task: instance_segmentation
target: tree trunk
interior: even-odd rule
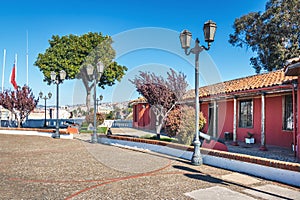
[[[160,134],[163,124],[163,120],[164,118],[161,112],[163,111],[159,111],[155,116],[156,116],[156,124],[155,128],[156,128],[157,139],[160,140]]]
[[[90,110],[91,102],[90,103],[91,95],[91,90],[88,90],[87,88],[86,93],[87,91],[86,100],[87,111],[89,114]]]
[[[94,85],[93,83],[90,87],[89,84],[89,80],[88,75],[87,75],[85,70],[83,70],[81,71],[82,75],[82,79],[81,79],[86,90],[86,100],[87,112],[90,113],[91,103],[90,104],[91,96],[91,91]]]
[[[157,124],[155,128],[156,128],[157,139],[160,140],[160,133],[162,128],[162,124],[160,123],[158,124]]]

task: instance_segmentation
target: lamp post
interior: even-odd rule
[[[43,98],[43,92],[40,92],[39,95],[40,98],[43,99],[44,99],[45,105],[44,109],[45,107],[45,116],[44,123],[44,127],[46,127],[46,101],[52,97],[52,93],[50,92],[49,92],[47,97],[46,94]]]
[[[66,72],[63,70],[62,70],[58,73],[60,74],[55,74],[57,73],[53,71],[50,73],[51,81],[57,85],[56,90],[56,111],[57,109],[56,118],[56,131],[52,134],[52,138],[60,138],[59,127],[59,95],[59,84],[61,84],[66,77]]]
[[[199,46],[200,41],[199,41],[198,37],[195,42],[195,47],[189,50],[190,46],[192,35],[188,30],[185,30],[180,33],[180,39],[181,45],[184,50],[186,55],[190,55],[190,53],[196,54],[195,55],[195,111],[195,135],[193,143],[194,145],[194,150],[191,162],[194,165],[201,165],[202,163],[202,157],[200,151],[199,129],[199,112],[200,108],[199,99],[199,54],[204,50],[209,50],[210,46],[210,43],[214,41],[214,39],[216,28],[216,23],[210,20],[209,21],[205,23],[203,28],[205,40],[208,44],[208,47],[203,46]]]
[[[0,127],[2,127],[2,106],[0,106]]]
[[[101,102],[103,99],[103,95],[100,95],[98,99],[97,97],[96,103],[97,101],[97,113],[98,111],[98,104],[99,106],[98,102]]]
[[[91,142],[93,143],[97,143],[97,131],[96,114],[96,87],[97,83],[100,79],[104,70],[104,66],[102,62],[98,62],[96,68],[89,64],[86,69],[89,76],[93,76],[93,78],[94,84],[93,82],[94,88],[94,93],[93,97],[94,103],[94,122],[93,133],[91,138]],[[99,73],[99,77],[98,75]]]

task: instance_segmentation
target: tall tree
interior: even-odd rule
[[[36,106],[38,102],[38,98],[36,100],[31,90],[28,86],[23,86],[21,89],[20,86],[17,90],[13,91],[9,90],[5,90],[4,92],[0,93],[0,105],[1,105],[6,109],[10,111],[15,116],[18,123],[18,127],[20,127],[23,120],[33,111]]]
[[[136,77],[132,80],[129,81],[135,85],[138,92],[147,99],[147,101],[150,105],[152,110],[155,115],[155,123],[157,138],[160,138],[160,133],[166,117],[169,112],[174,108],[176,104],[182,100],[183,96],[186,92],[187,87],[188,85],[186,81],[186,76],[182,72],[177,73],[172,69],[169,70],[171,71],[167,73],[167,79],[163,78],[162,76],[158,76],[154,73],[144,72],[140,72],[139,76]]]
[[[230,35],[229,43],[233,45],[233,46],[250,48],[257,55],[250,58],[250,62],[257,74],[262,70],[272,71],[273,70],[283,68],[286,60],[293,57],[298,57],[300,53],[300,0],[269,0],[266,4],[264,13],[258,12],[253,12],[236,19],[233,26],[234,30],[234,33]]]
[[[117,81],[121,80],[127,70],[125,66],[118,65],[118,63],[113,61],[115,56],[115,52],[111,45],[113,41],[110,36],[104,36],[100,33],[92,33],[90,32],[80,36],[70,34],[62,37],[55,35],[49,41],[50,47],[46,49],[45,53],[39,54],[35,64],[44,75],[44,81],[51,85],[50,72],[54,71],[58,73],[61,70],[65,70],[67,74],[66,79],[73,79],[77,78],[82,80],[86,90],[86,104],[89,111],[90,103],[91,91],[93,87],[92,77],[88,76],[86,70],[86,66],[91,65],[95,67],[100,60],[105,65],[105,69],[98,84],[98,86],[104,89],[107,86],[112,86]]]

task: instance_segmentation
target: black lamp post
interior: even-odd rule
[[[66,77],[66,72],[63,70],[61,70],[58,75],[53,70],[50,74],[50,75],[52,82],[56,84],[57,85],[56,94],[56,108],[57,112],[56,121],[56,130],[52,135],[53,138],[60,138],[59,127],[59,84],[61,84]]]
[[[195,47],[191,49],[188,51],[190,47],[191,37],[192,39],[192,34],[187,30],[182,31],[180,35],[180,40],[182,48],[185,50],[185,54],[188,55],[191,53],[195,54],[195,107],[196,111],[195,118],[195,135],[193,143],[194,145],[194,150],[191,162],[192,162],[193,165],[200,165],[203,163],[202,158],[200,151],[199,129],[199,112],[200,108],[199,99],[199,54],[204,50],[209,50],[210,46],[210,43],[214,41],[214,39],[216,28],[216,23],[210,20],[209,21],[205,23],[203,28],[205,40],[208,43],[208,47],[203,46],[199,46],[199,39],[197,38],[195,42]]]
[[[92,66],[93,65],[88,65],[86,69],[89,76],[93,76],[93,78],[94,84],[93,82],[94,88],[94,97],[93,95],[94,101],[94,122],[93,133],[91,138],[91,142],[93,143],[97,143],[97,131],[96,114],[97,107],[96,102],[96,86],[102,75],[104,70],[104,66],[102,62],[98,62],[96,67]],[[99,73],[99,77],[98,75]]]
[[[52,93],[50,92],[49,92],[47,97],[46,94],[43,98],[43,92],[40,92],[39,95],[40,98],[43,99],[44,99],[45,105],[44,110],[45,108],[45,116],[44,123],[44,127],[46,127],[46,101],[52,97]]]

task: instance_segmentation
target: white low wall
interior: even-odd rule
[[[46,132],[36,131],[32,131],[16,130],[11,130],[8,129],[4,130],[0,130],[0,134],[4,134],[17,135],[24,135],[39,136],[52,137],[52,133]],[[73,139],[73,134],[69,134],[65,135],[66,134],[60,134],[60,138],[63,139]]]
[[[207,155],[203,155],[203,163],[209,165],[230,170],[244,173],[259,177],[266,178],[264,179],[272,180],[296,186],[300,186],[300,173],[298,172],[280,169],[251,163],[235,160],[213,156]],[[99,143],[114,145],[116,144],[136,148],[144,149],[177,157],[182,158],[187,160],[191,160],[192,156],[192,152],[171,148],[167,146],[162,146],[144,143],[121,140],[111,139],[102,137],[98,139]]]

